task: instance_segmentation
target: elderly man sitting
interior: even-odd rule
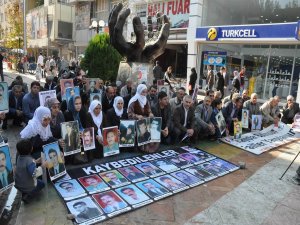
[[[259,103],[257,103],[257,95],[256,93],[252,93],[251,96],[250,100],[245,101],[243,105],[243,109],[247,109],[249,112],[249,124],[251,127],[252,121],[252,115],[260,115],[261,113],[259,107]]]
[[[290,96],[287,96],[287,103],[284,107],[283,110],[283,115],[281,119],[282,122],[288,124],[292,124],[294,122],[293,119],[295,115],[299,112],[300,112],[299,108],[299,104],[294,101],[294,97],[292,95],[288,95]]]
[[[269,101],[265,102],[260,108],[260,110],[263,116],[263,127],[266,127],[277,122],[279,122],[278,121],[280,117],[280,111],[278,105],[280,98],[277,96],[270,98]]]

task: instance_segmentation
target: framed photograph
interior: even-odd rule
[[[74,86],[76,87],[70,87],[66,88],[66,92],[65,97],[66,95],[66,101],[68,109],[69,109],[69,101],[72,96],[80,96],[80,90],[78,86]]]
[[[119,147],[119,143],[118,128],[117,126],[113,126],[115,127],[111,127],[103,128],[102,132],[103,138],[103,151],[104,157],[105,157],[118,154],[120,153]]]
[[[43,146],[43,150],[45,158],[45,160],[47,163],[47,167],[49,174],[51,180],[53,180],[63,176],[66,174],[66,169],[65,167],[63,154],[61,154],[58,142],[54,142]]]
[[[151,137],[151,135],[149,131],[150,125],[150,118],[145,118],[140,120],[139,119],[136,123],[137,131],[137,138],[138,146],[141,146],[150,143]]]
[[[190,163],[193,163],[198,164],[204,161],[195,155],[191,153],[183,153],[178,156],[182,158],[185,160]]]
[[[128,207],[128,204],[117,194],[113,191],[109,191],[101,193],[100,193],[92,195],[92,196],[105,213],[109,215],[108,216],[120,213],[124,211],[126,211],[130,210],[130,207]]]
[[[0,82],[0,112],[3,113],[8,113],[9,111],[8,93],[8,86],[7,82]]]
[[[170,86],[168,85],[161,85],[157,86],[158,88],[158,92],[165,92],[169,97],[169,90]]]
[[[100,93],[90,93],[90,102],[94,101],[92,100],[97,100],[101,102],[102,98],[102,94]]]
[[[95,127],[91,127],[89,128],[85,128],[83,131],[82,135],[84,151],[86,151],[90,150],[95,149],[94,128]]]
[[[116,170],[110,170],[112,171],[104,172],[99,174],[102,179],[107,183],[114,188],[117,187],[123,186],[129,184],[129,182],[121,173]]]
[[[136,167],[148,176],[151,177],[155,177],[166,173],[164,172],[149,162],[144,162],[146,163],[142,163],[135,165]]]
[[[61,95],[62,100],[66,100],[66,89],[70,87],[74,87],[73,79],[60,79]]]
[[[135,167],[133,166],[130,166],[126,167],[118,169],[127,179],[133,182],[144,180],[148,178],[148,177],[144,175],[146,174],[144,174]]]
[[[190,166],[191,164],[183,158],[178,156],[176,156],[168,158],[169,163],[170,162],[176,166],[180,168],[184,168]]]
[[[192,166],[194,167],[190,167],[184,170],[199,178],[205,181],[208,181],[213,179],[217,177],[217,176],[214,175],[207,171],[202,168],[201,168],[198,166]]]
[[[93,93],[94,92],[98,85],[98,80],[100,79],[96,78],[89,78],[87,84],[87,91],[88,89],[90,93]]]
[[[218,128],[221,134],[223,134],[226,130],[226,123],[223,115],[221,111],[215,116],[217,122]]]
[[[70,200],[77,198],[82,197],[87,195],[85,191],[81,186],[76,179],[73,179],[69,180],[60,182],[56,182],[54,185],[57,191],[59,192],[63,199],[67,201]]]
[[[155,180],[170,191],[178,192],[176,191],[181,190],[188,188],[185,184],[180,181],[169,175],[165,175],[155,178]]]
[[[75,219],[78,224],[90,224],[89,221],[98,222],[99,220],[99,222],[105,219],[106,218],[103,213],[94,202],[91,198],[92,197],[85,197],[83,198],[67,202],[66,204],[71,214],[75,215]]]
[[[1,192],[11,187],[14,183],[14,177],[12,163],[9,146],[6,144],[1,146],[0,147],[0,192]]]
[[[65,146],[63,150],[65,156],[70,155],[77,153],[81,151],[80,141],[80,137],[78,121],[70,121],[72,122],[67,122],[61,123],[61,130],[63,141],[64,139]]]
[[[162,118],[160,117],[152,117],[154,118],[150,118],[150,130],[151,138],[151,142],[160,142],[161,140],[161,134]]]
[[[146,201],[149,201],[150,199],[148,196],[135,186],[136,185],[131,184],[117,189],[115,191],[126,201],[134,207],[136,205]]]
[[[234,121],[234,139],[240,139],[242,136],[242,122],[240,121]]]
[[[210,161],[210,163],[211,163],[225,170],[232,171],[238,170],[240,168],[234,164],[231,163],[222,159],[218,158],[215,159]]]
[[[260,131],[262,128],[262,115],[252,115],[252,118],[251,131]]]
[[[245,109],[242,109],[242,128],[248,129],[249,127],[249,110]]]
[[[179,170],[179,168],[173,164],[169,162],[169,161],[165,159],[161,159],[161,160],[152,161],[151,163],[160,169],[166,172],[171,172],[177,170]]]
[[[94,175],[85,176],[85,177],[78,178],[79,181],[82,185],[89,193],[90,194],[98,192],[105,191],[110,189],[108,186],[98,175],[94,174]]]
[[[121,120],[120,123],[120,142],[119,146],[122,147],[133,147],[135,143],[135,125],[136,121],[134,120]]]
[[[150,180],[141,181],[143,182],[138,182],[136,185],[145,193],[152,198],[153,198],[156,200],[160,199],[160,198],[168,196],[171,194],[168,190],[158,183],[152,179],[148,179]]]
[[[45,106],[46,101],[51,98],[57,98],[56,94],[56,90],[48,90],[50,91],[45,91],[39,92],[39,96],[40,106]]]
[[[204,181],[189,173],[185,171],[182,170],[178,171],[171,173],[171,175],[175,177],[177,179],[186,184],[186,185],[193,186],[196,184],[197,185],[204,182]]]

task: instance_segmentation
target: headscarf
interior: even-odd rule
[[[78,121],[79,126],[79,130],[82,131],[83,129],[82,123],[81,122],[79,112],[81,111],[76,111],[75,108],[75,98],[79,97],[80,99],[81,97],[77,95],[75,96],[74,94],[69,100],[69,105],[68,103],[69,111],[72,113],[74,121]]]
[[[31,138],[37,136],[38,134],[43,141],[47,141],[51,136],[52,138],[52,133],[49,124],[47,127],[43,127],[42,124],[43,118],[47,117],[51,118],[51,112],[49,108],[42,106],[41,106],[37,108],[32,119],[29,121],[27,126],[20,132],[21,138]]]
[[[234,75],[234,79],[238,79],[240,82],[240,75],[238,71],[234,71],[233,73]]]
[[[120,111],[117,106],[117,105],[120,100],[124,103],[124,101],[122,97],[118,96],[116,97],[115,97],[113,105],[116,115],[120,117],[123,113],[123,107]]]
[[[94,110],[99,104],[101,107],[101,102],[97,100],[93,100],[90,105],[89,108],[88,112],[90,113],[93,119],[93,120],[96,125],[98,129],[98,135],[101,136],[102,136],[101,127],[100,129],[103,120],[103,116],[102,109],[98,116],[95,115]]]
[[[51,99],[47,99],[47,101],[45,103],[45,107],[48,107],[50,110],[51,111],[52,106],[55,104],[60,104],[60,102],[56,99],[58,98],[49,98]],[[56,125],[57,123],[57,116],[54,116],[51,112],[51,124]]]
[[[143,109],[147,102],[147,100],[146,96],[141,95],[142,92],[146,89],[147,89],[147,86],[143,84],[139,84],[137,88],[136,94],[131,98],[128,104],[128,108],[131,104],[131,103],[135,102],[137,99],[139,103]]]

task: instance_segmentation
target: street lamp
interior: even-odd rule
[[[92,23],[89,28],[95,30],[96,30],[97,35],[99,33],[99,29],[101,28],[101,32],[102,32],[102,28],[105,27],[105,21],[101,20],[99,22],[96,20],[92,20]]]

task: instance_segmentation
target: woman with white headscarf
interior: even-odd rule
[[[28,123],[28,125],[22,130],[20,134],[22,139],[30,139],[33,146],[32,156],[36,159],[40,157],[40,154],[43,148],[41,147],[44,145],[58,140],[53,137],[50,127],[51,117],[51,112],[49,108],[43,106],[39,106],[36,110],[33,117]]]
[[[124,101],[122,97],[118,96],[114,98],[114,101],[113,108],[109,109],[106,114],[106,117],[110,119],[108,120],[107,121],[107,127],[114,126],[118,126],[118,128],[120,124],[120,120],[124,120],[128,119],[127,112],[124,108]]]
[[[86,124],[87,127],[94,127],[95,140],[96,148],[94,155],[95,158],[100,158],[103,154],[103,145],[102,147],[103,139],[102,133],[101,131],[103,127],[105,127],[106,124],[105,115],[102,111],[102,107],[101,102],[97,100],[93,100],[90,105],[89,108],[87,115]]]

